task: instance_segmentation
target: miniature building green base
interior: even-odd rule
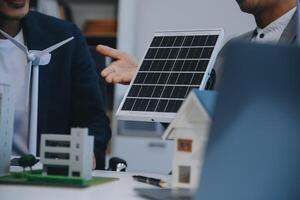
[[[54,186],[65,187],[76,187],[80,188],[103,184],[118,180],[120,180],[118,178],[100,177],[94,177],[93,176],[91,180],[87,180],[77,177],[55,176],[42,176],[42,171],[40,170],[35,170],[31,172],[13,172],[9,175],[0,177],[0,184],[11,184],[32,185]]]

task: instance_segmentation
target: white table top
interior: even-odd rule
[[[63,188],[57,187],[35,186],[8,185],[0,185],[0,200],[34,200],[36,199],[41,200],[56,200],[60,199],[67,200],[121,200],[134,200],[141,199],[134,190],[134,188],[156,188],[148,184],[138,182],[133,179],[131,175],[142,175],[139,173],[132,173],[101,171],[94,171],[92,176],[111,177],[121,178],[117,181],[97,186],[93,186],[86,188]],[[169,182],[169,176],[165,175],[143,174],[143,175],[166,180]]]

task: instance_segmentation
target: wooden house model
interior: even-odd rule
[[[208,134],[211,123],[211,117],[215,106],[216,92],[209,91],[192,90],[180,108],[176,116],[165,132],[163,136],[164,139],[175,139],[172,175],[172,188],[184,188],[193,189],[197,188],[201,171],[202,162],[206,144],[208,139]]]

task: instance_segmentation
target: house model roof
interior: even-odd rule
[[[212,117],[215,107],[217,93],[214,91],[206,91],[196,90],[196,89],[192,91],[196,96],[203,107],[209,115],[211,117]]]
[[[215,91],[210,91],[200,90],[194,89],[196,90],[192,90],[180,108],[176,116],[169,126],[166,130],[162,137],[162,139],[174,139],[174,130],[177,128],[187,128],[192,127],[192,125],[198,124],[205,123],[210,120],[213,114],[215,106],[217,94]]]

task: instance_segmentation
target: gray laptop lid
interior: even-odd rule
[[[219,96],[216,107],[212,130],[204,164],[200,185],[195,200],[264,200],[268,199],[277,200],[287,199],[292,200],[300,199],[300,73],[300,48],[292,47],[251,44],[236,44],[228,45],[224,67],[224,71],[219,90]]]

